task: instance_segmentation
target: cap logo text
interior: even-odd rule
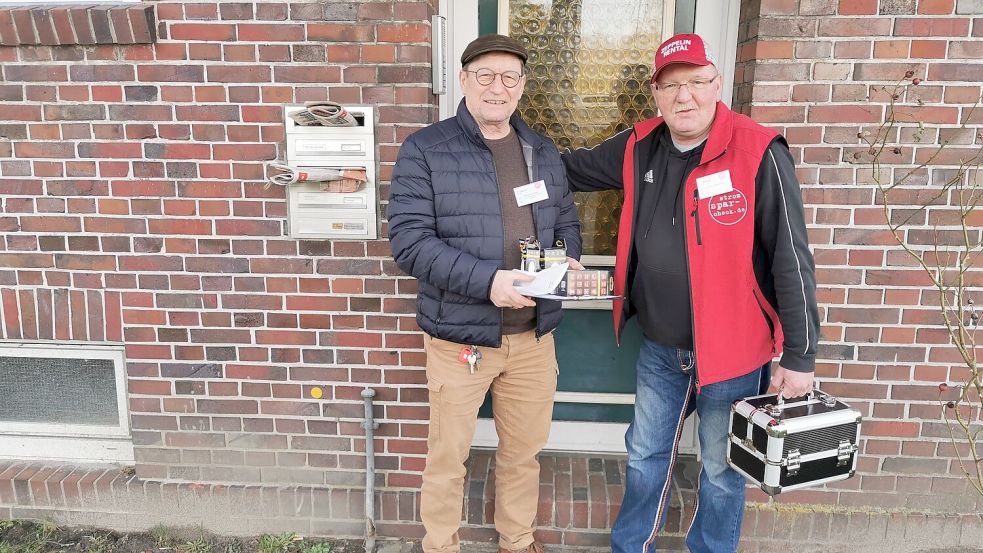
[[[681,39],[672,42],[664,46],[659,54],[663,57],[667,56],[680,51],[688,51],[689,47],[692,43],[692,40],[688,39]]]

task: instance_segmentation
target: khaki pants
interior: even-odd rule
[[[496,457],[495,482],[495,526],[500,535],[499,546],[508,549],[524,549],[532,543],[539,491],[539,464],[536,457],[548,439],[558,370],[552,333],[537,340],[533,330],[520,334],[504,336],[501,348],[478,347],[483,355],[474,374],[470,373],[469,365],[457,359],[464,345],[427,337],[427,377],[430,406],[428,449],[421,494],[421,517],[426,533],[422,546],[426,553],[455,553],[460,551],[458,532],[462,514],[466,462],[475,430],[478,410],[489,388],[492,392],[494,418],[499,441]]]

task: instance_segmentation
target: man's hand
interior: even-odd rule
[[[534,277],[515,270],[506,271],[504,270],[498,270],[495,275],[492,282],[490,298],[493,304],[499,307],[517,309],[523,307],[532,307],[536,305],[533,300],[520,294],[513,286],[514,281],[530,282],[534,280]]]
[[[786,399],[808,395],[812,391],[814,383],[814,372],[800,372],[792,371],[777,365],[774,369],[771,380],[772,386]]]
[[[570,270],[585,270],[584,266],[577,260],[570,257],[566,257],[567,261]]]

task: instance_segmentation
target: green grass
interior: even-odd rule
[[[198,538],[189,541],[180,546],[179,549],[182,553],[211,553],[214,546],[210,539],[203,534],[200,534]]]
[[[294,544],[301,539],[297,534],[290,532],[285,532],[281,534],[265,534],[259,538],[259,549],[261,553],[288,553],[294,549]]]
[[[48,519],[43,519],[38,525],[36,529],[37,540],[45,543],[49,542],[54,535],[58,530],[57,524]]]
[[[302,542],[301,547],[301,553],[331,553],[332,548],[330,543],[317,543],[313,544]]]
[[[22,553],[45,553],[51,548],[47,547],[58,530],[58,526],[52,521],[45,519],[38,523],[35,528],[35,541],[14,549]]]
[[[0,540],[0,553],[52,553],[67,547],[86,553],[113,553],[116,548],[124,548],[125,537],[118,543],[114,540],[112,532],[96,531],[82,535],[76,533],[69,539],[75,543],[63,543],[71,532],[67,534],[52,521],[26,522],[11,520],[0,520],[0,538],[10,529],[21,525],[27,533],[19,537],[17,545]],[[173,549],[175,553],[246,553],[246,545],[242,540],[234,538],[218,540],[200,527],[188,534],[176,529],[159,525],[148,530],[147,534],[157,550]],[[258,538],[258,553],[332,553],[332,545],[328,543],[307,542],[291,531],[278,534],[265,534]],[[181,542],[196,534],[197,538]]]
[[[232,539],[225,544],[223,553],[244,553],[245,549],[244,545],[240,540],[236,539]]]
[[[86,536],[86,553],[110,553],[112,549],[109,544],[109,536],[105,534],[93,534],[95,535]]]
[[[175,541],[173,533],[170,528],[163,525],[158,525],[151,528],[148,533],[155,546],[158,548],[170,547]]]

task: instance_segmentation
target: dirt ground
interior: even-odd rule
[[[207,553],[364,553],[364,543],[360,540],[300,539],[291,540],[289,535],[258,536],[250,538],[234,538],[210,535],[197,529],[156,528],[147,533],[124,533],[88,528],[60,528],[50,523],[23,521],[0,521],[0,553]]]

